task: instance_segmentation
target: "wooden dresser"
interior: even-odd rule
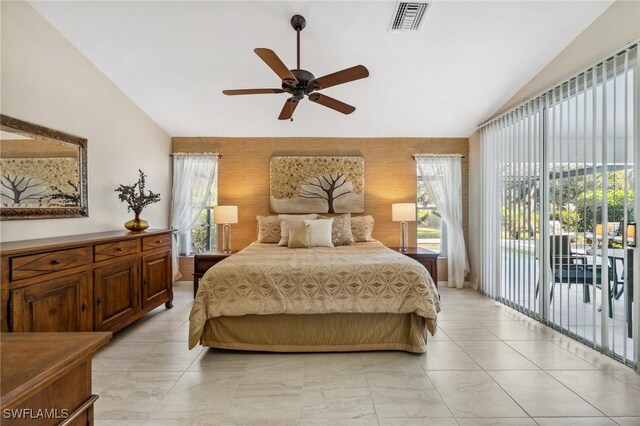
[[[93,404],[98,399],[98,395],[92,395],[91,362],[93,354],[110,340],[112,334],[105,332],[98,333],[3,333],[0,342],[0,363],[1,369],[0,402],[2,425],[47,425],[84,426],[93,424]]]
[[[148,230],[144,232],[117,231],[33,240],[9,242],[0,244],[1,267],[1,331],[28,332],[116,331],[128,325],[163,303],[171,309],[173,296],[171,257],[171,230]]]

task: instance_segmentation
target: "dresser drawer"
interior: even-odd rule
[[[11,281],[19,280],[38,276],[67,269],[85,265],[92,260],[90,258],[91,255],[89,247],[81,247],[81,248],[62,250],[32,255],[13,257],[10,260],[11,276]]]
[[[171,234],[162,235],[146,237],[142,238],[142,243],[143,251],[158,248],[165,247],[169,247],[171,244]]]
[[[136,253],[138,248],[138,241],[134,239],[135,240],[125,240],[116,242],[97,245],[94,246],[94,261],[97,262],[120,257]]]

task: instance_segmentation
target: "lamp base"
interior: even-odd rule
[[[404,252],[403,253],[408,251],[408,225],[406,221],[402,221],[401,224],[401,237],[400,252]]]
[[[232,252],[231,248],[230,237],[230,224],[223,224],[223,252],[226,253],[230,253]]]

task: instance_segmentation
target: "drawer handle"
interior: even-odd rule
[[[121,251],[120,252],[124,251],[124,248],[122,247],[117,247],[117,251]]]
[[[77,409],[70,413],[68,417],[59,424],[59,426],[68,426],[72,424],[79,424],[74,420],[76,420],[87,413],[87,412],[92,406],[99,397],[96,395],[90,395]]]
[[[83,312],[84,312],[88,309],[86,304],[84,303],[82,303],[81,310]]]
[[[157,241],[156,239],[156,243],[158,243],[158,244],[162,242],[162,241],[158,239]]]
[[[98,298],[96,302],[97,305],[100,305],[102,302],[100,298]]]
[[[55,265],[59,265],[61,262],[61,260],[59,259],[53,259],[51,262],[51,264]]]

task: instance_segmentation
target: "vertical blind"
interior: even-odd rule
[[[628,225],[638,218],[638,105],[640,97],[636,43],[484,125],[478,131],[479,144],[478,163],[481,195],[479,199],[478,280],[482,292],[625,363],[636,364],[638,356],[638,304],[633,302],[634,284],[637,295],[639,271],[633,274],[633,263],[638,264],[638,251],[629,246],[627,235]]]

